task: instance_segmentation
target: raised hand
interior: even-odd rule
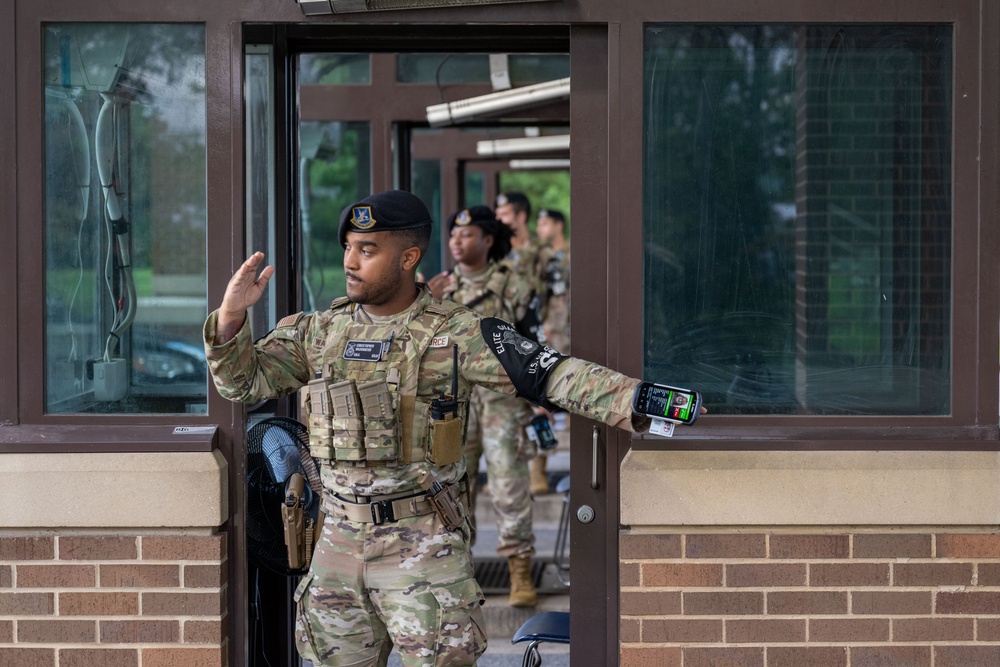
[[[255,304],[261,297],[274,271],[274,267],[270,265],[264,266],[258,278],[257,271],[264,258],[264,254],[258,251],[249,257],[239,268],[229,282],[219,312],[215,339],[217,344],[231,339],[241,327],[246,317],[246,310]]]

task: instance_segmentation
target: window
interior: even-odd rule
[[[344,254],[339,239],[339,217],[345,207],[369,195],[371,186],[371,133],[369,122],[324,122],[304,121],[299,123],[299,191],[301,195],[299,210],[303,249],[302,262],[302,309],[307,312],[326,310],[334,299],[346,293],[343,263]]]
[[[397,81],[401,83],[434,83],[439,85],[469,83],[491,84],[489,54],[449,53],[406,53],[397,55]],[[508,54],[508,63],[510,82],[514,87],[569,77],[569,56],[561,54]]]
[[[709,409],[716,413],[938,415],[950,414],[952,221],[951,174],[952,91],[950,26],[808,25],[679,26],[659,24],[646,26],[644,48],[644,373],[646,378],[690,386],[705,392]]]
[[[51,413],[206,413],[207,377],[200,332],[206,313],[206,140],[204,27],[199,24],[49,24],[44,29],[45,271],[45,358],[46,410]]]

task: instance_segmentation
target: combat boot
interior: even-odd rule
[[[546,469],[547,461],[547,455],[541,454],[530,460],[530,490],[533,496],[540,496],[550,493]]]
[[[537,602],[537,593],[531,577],[531,559],[527,556],[512,556],[508,558],[510,578],[510,588],[509,605],[515,607],[534,607]]]

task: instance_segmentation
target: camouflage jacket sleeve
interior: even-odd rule
[[[597,364],[569,356],[552,370],[545,384],[545,397],[524,397],[536,403],[535,398],[546,400],[573,413],[617,427],[632,431],[646,430],[649,426],[648,418],[634,415],[631,409],[632,395],[639,381]],[[459,357],[461,374],[465,381],[505,394],[517,395],[514,383],[504,366],[484,338],[478,317],[470,312],[451,318],[451,334],[459,345],[460,353]]]
[[[306,339],[310,334],[313,316],[300,314],[286,318],[271,332],[255,345],[251,339],[249,324],[245,322],[234,338],[220,345],[214,345],[218,312],[211,313],[206,321],[203,332],[206,359],[216,387],[221,396],[230,400],[251,403],[292,393],[309,380],[312,373],[306,354]]]

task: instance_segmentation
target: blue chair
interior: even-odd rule
[[[524,642],[530,642],[525,651],[522,661],[522,667],[540,667],[542,660],[538,650],[538,645],[544,642],[570,644],[570,612],[556,611],[547,611],[538,613],[527,620],[516,632],[511,640],[512,644]]]

